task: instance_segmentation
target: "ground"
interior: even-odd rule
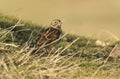
[[[34,44],[36,38],[38,34],[42,32],[43,29],[45,29],[44,27],[34,23],[22,20],[20,20],[17,18],[12,16],[8,16],[3,14],[0,14],[0,64],[0,79],[119,79],[120,77],[119,72],[120,74],[120,66],[119,59],[114,60],[116,59],[110,57],[109,55],[114,48],[116,44],[119,44],[119,41],[109,41],[113,44],[110,46],[104,46],[106,47],[96,45],[96,39],[91,38],[83,36],[79,36],[70,34],[66,34],[64,31],[63,35],[64,37],[62,38],[60,43],[53,49],[51,49],[50,53],[46,55],[42,55],[45,53],[43,52],[38,53],[40,54],[31,54],[31,50],[27,50],[28,46]]]

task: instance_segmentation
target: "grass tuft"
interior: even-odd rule
[[[28,46],[34,44],[36,38],[45,28],[42,26],[40,26],[31,22],[21,20],[15,17],[8,16],[6,15],[0,14],[0,79],[119,79],[120,77],[119,72],[120,74],[120,69],[119,58],[114,60],[114,58],[110,60],[112,54],[114,53],[113,50],[117,50],[115,45],[119,45],[119,40],[117,41],[111,42],[113,43],[108,46],[104,46],[96,45],[96,39],[88,38],[90,37],[78,36],[74,35],[65,33],[63,35],[60,43],[55,47],[51,48],[49,54],[44,55],[46,51],[40,51],[40,52],[36,54],[32,54],[34,47],[29,50],[26,50],[30,47]],[[43,47],[44,49],[44,44],[43,46],[40,50],[42,50]]]

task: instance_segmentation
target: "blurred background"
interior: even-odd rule
[[[120,37],[120,0],[0,0],[0,12],[18,17],[26,20],[30,20],[41,25],[48,26],[52,19],[58,18],[62,20],[63,22],[62,29],[66,32],[79,35],[83,35],[102,38],[104,37],[105,38],[111,37],[112,38],[116,38]]]

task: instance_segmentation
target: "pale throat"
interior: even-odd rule
[[[61,25],[53,25],[55,26],[51,25],[49,26],[56,29],[61,29]]]

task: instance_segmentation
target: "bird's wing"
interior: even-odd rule
[[[48,33],[50,32],[48,32],[50,28],[46,28],[48,29],[45,29],[41,35],[40,34],[36,40],[36,46],[40,46],[45,43],[46,40],[47,42],[46,34]]]
[[[48,33],[46,33],[46,37],[48,40],[47,44],[48,43],[49,43],[53,41],[54,41],[60,37],[61,33],[62,33],[60,29],[52,28],[51,27]]]
[[[48,28],[47,28],[37,40],[37,45],[39,45],[39,46],[45,43],[46,44],[47,42],[47,44],[53,41],[54,41],[59,38],[62,32],[61,29],[57,29],[50,27]]]

